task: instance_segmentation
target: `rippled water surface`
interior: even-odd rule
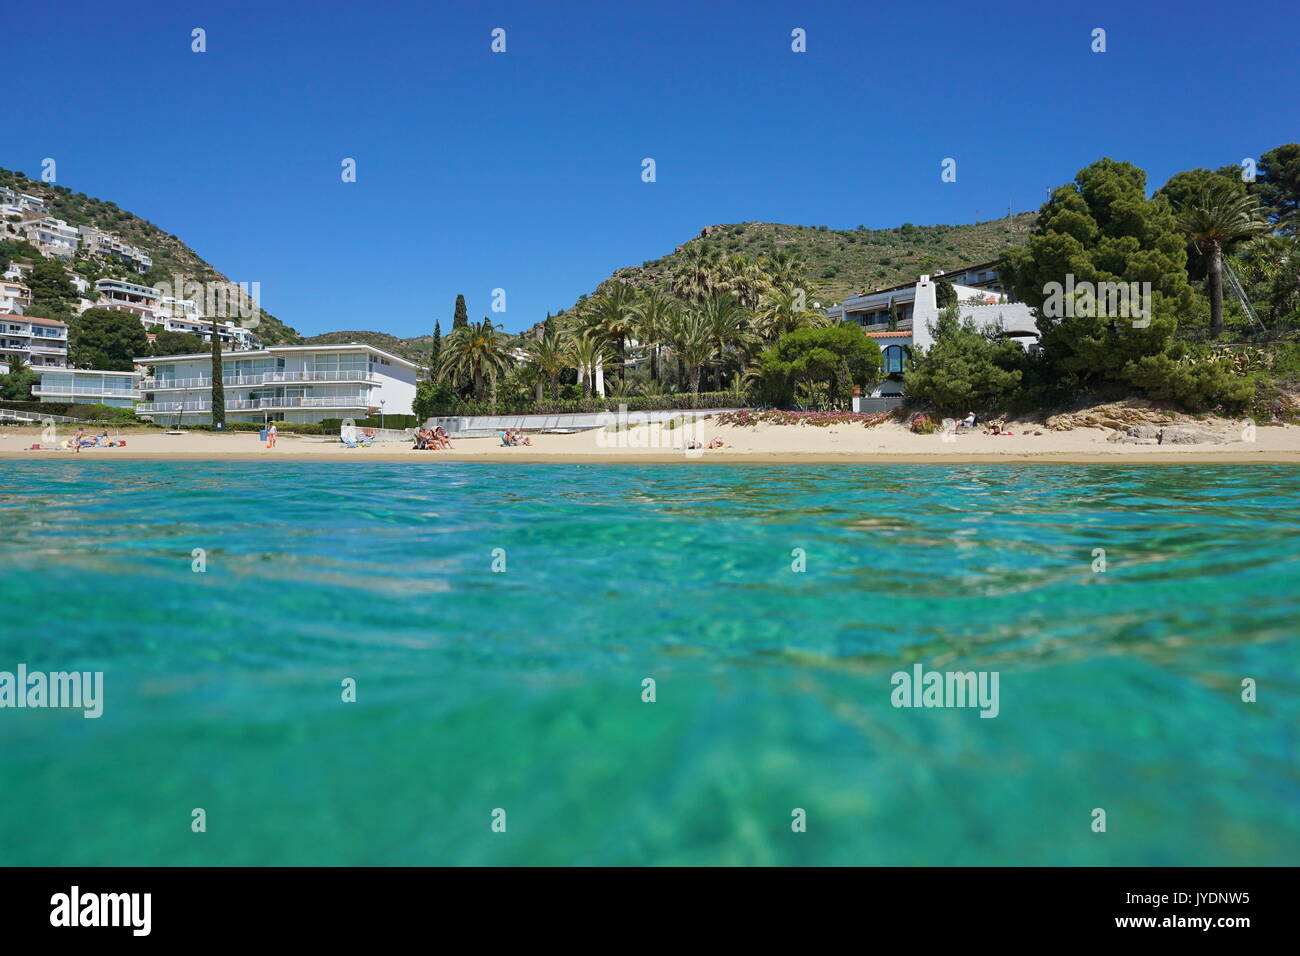
[[[568,466],[0,462],[0,669],[103,670],[105,716],[89,721],[73,711],[0,709],[0,864],[1295,864],[1300,858],[1300,469],[1284,466]],[[890,675],[919,662],[927,669],[998,672],[1001,713],[892,707]],[[207,811],[207,833],[190,832],[193,808]],[[792,808],[807,811],[807,833],[791,832]],[[1106,809],[1107,833],[1091,832],[1093,808]],[[1241,702],[1244,678],[1258,682],[1258,702]],[[507,832],[490,832],[493,809],[506,810]],[[357,702],[341,701],[343,679],[356,679]],[[192,572],[193,549],[205,549],[206,573]],[[656,681],[656,702],[641,701],[645,677]]]

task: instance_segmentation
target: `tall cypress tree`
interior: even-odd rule
[[[453,330],[468,326],[468,312],[463,294],[458,294],[456,299],[453,326]]]
[[[436,321],[430,353],[429,377],[431,381],[436,379],[440,360],[441,346],[441,340],[440,323]]]
[[[223,370],[219,336],[215,319],[212,328],[211,375],[212,379],[211,392],[211,406],[212,424],[214,429],[220,426],[224,428],[225,420]]]

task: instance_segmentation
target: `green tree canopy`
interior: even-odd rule
[[[65,320],[70,317],[78,298],[78,294],[67,274],[65,267],[59,262],[48,260],[35,263],[25,282],[31,290],[32,306],[46,310],[46,317],[60,318]]]
[[[757,358],[756,372],[763,398],[771,404],[788,405],[794,401],[797,390],[801,385],[813,401],[824,391],[826,405],[842,406],[850,400],[852,385],[869,386],[881,378],[883,359],[880,349],[856,324],[843,324],[829,327],[798,329],[784,334]]]
[[[1164,198],[1145,198],[1146,173],[1134,165],[1105,158],[1078,172],[1074,182],[1057,188],[1040,210],[1040,217],[1026,246],[1008,251],[1002,269],[1016,296],[1037,311],[1041,341],[1049,361],[1058,374],[1073,376],[1083,383],[1126,380],[1128,363],[1164,350],[1182,316],[1207,313],[1207,305],[1194,294],[1186,270],[1187,237],[1179,230],[1172,208]],[[1044,304],[1054,295],[1050,284],[1071,285],[1102,282],[1151,283],[1149,323],[1107,314],[1107,309],[1076,309],[1073,316],[1045,314]]]
[[[111,309],[91,308],[84,313],[70,325],[70,361],[76,367],[129,372],[134,366],[133,357],[147,355],[149,348],[147,335],[138,318],[132,314]]]
[[[1258,164],[1258,176],[1253,190],[1275,225],[1286,218],[1286,227],[1293,232],[1300,228],[1300,143],[1288,143],[1270,150],[1262,155]]]
[[[204,342],[199,336],[189,333],[177,332],[160,329],[154,333],[155,337],[149,354],[156,356],[191,354],[196,354],[208,351],[210,345]]]
[[[31,389],[39,382],[39,376],[19,357],[10,357],[7,361],[10,369],[7,374],[0,374],[0,399],[11,401],[32,401]]]

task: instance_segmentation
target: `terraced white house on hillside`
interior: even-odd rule
[[[325,419],[358,418],[376,414],[412,414],[420,365],[365,344],[342,345],[278,346],[223,354],[223,381],[227,422],[280,421],[314,423]],[[162,422],[202,422],[211,418],[211,357],[205,353],[134,359],[137,364],[151,369],[140,385],[144,399],[135,412]]]

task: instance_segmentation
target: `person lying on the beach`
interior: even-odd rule
[[[720,438],[715,438],[707,446],[708,449],[719,449],[725,447],[723,440]]]

